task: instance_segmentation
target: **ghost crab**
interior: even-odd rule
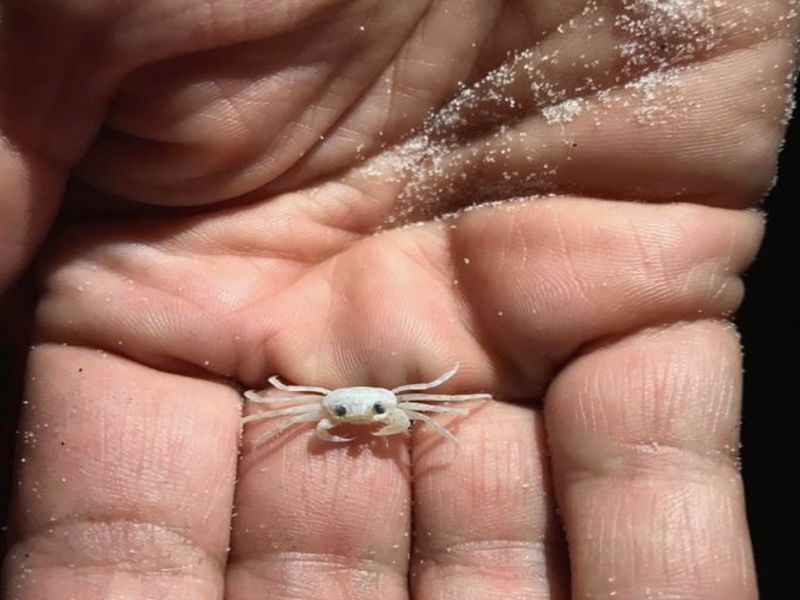
[[[390,389],[364,386],[341,388],[333,390],[314,386],[286,385],[276,375],[270,378],[269,383],[278,390],[302,395],[276,397],[259,395],[254,389],[244,393],[245,398],[251,402],[262,404],[293,403],[292,406],[254,413],[243,418],[243,424],[281,416],[291,416],[286,421],[255,439],[254,445],[261,445],[296,424],[317,421],[316,435],[319,439],[330,442],[349,442],[355,438],[333,435],[330,430],[342,424],[366,425],[373,424],[383,424],[381,428],[371,433],[375,436],[387,436],[409,432],[412,421],[423,421],[449,440],[457,444],[455,436],[445,427],[425,413],[450,413],[466,417],[467,409],[433,404],[428,402],[460,402],[491,399],[491,395],[486,393],[452,395],[423,393],[442,384],[454,376],[460,367],[456,365],[429,383],[406,384]]]

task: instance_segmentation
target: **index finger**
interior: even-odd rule
[[[224,385],[159,371],[109,353],[82,347],[42,344],[31,352],[27,396],[21,417],[13,510],[13,544],[5,563],[4,592],[17,600],[49,598],[219,598],[222,592],[238,444],[239,412],[238,393]]]

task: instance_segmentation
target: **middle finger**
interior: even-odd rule
[[[244,428],[243,455],[240,462],[226,598],[237,600],[284,598],[375,599],[389,600],[405,598],[410,524],[410,500],[405,443],[398,435],[384,440],[362,438],[350,444],[323,443],[316,439],[311,430],[316,423],[298,426],[256,448],[252,440],[279,424],[272,419],[267,422]]]
[[[419,599],[438,598],[480,599],[537,598],[552,600],[567,597],[568,573],[563,537],[556,518],[548,472],[543,423],[540,412],[530,408],[498,402],[491,402],[474,410],[471,417],[453,423],[459,442],[458,450],[432,430],[423,427],[414,434],[415,508],[415,542],[411,586]]]

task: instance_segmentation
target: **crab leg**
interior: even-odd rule
[[[304,414],[312,411],[316,411],[320,408],[318,403],[308,404],[299,406],[295,406],[279,409],[257,412],[242,418],[242,424],[270,418],[280,416],[296,414]]]
[[[244,393],[244,397],[251,402],[265,404],[271,404],[287,402],[292,403],[302,402],[319,401],[319,395],[306,395],[290,397],[261,396],[254,390],[249,390]]]
[[[297,424],[318,420],[321,415],[321,411],[316,411],[306,414],[302,414],[286,420],[279,426],[270,430],[256,438],[253,442],[253,446],[259,446],[272,438],[279,435],[287,429]]]
[[[415,402],[403,402],[398,405],[398,409],[422,412],[447,413],[457,414],[463,416],[468,416],[469,412],[465,409],[452,407],[438,406]]]
[[[421,383],[402,385],[391,390],[393,393],[397,394],[408,391],[424,391],[440,385],[455,375],[459,368],[459,364],[456,365],[439,377],[428,383]]]
[[[331,391],[323,387],[309,386],[302,386],[288,385],[282,382],[277,375],[269,378],[269,383],[279,390],[291,392],[308,392],[325,395]]]
[[[410,410],[404,410],[405,414],[413,421],[421,420],[452,442],[459,447],[459,443],[453,434],[441,424],[429,416],[422,413]]]
[[[398,399],[404,402],[407,401],[415,401],[417,400],[424,401],[461,402],[475,400],[489,400],[493,397],[487,393],[456,395],[431,394],[402,394],[398,396]]]

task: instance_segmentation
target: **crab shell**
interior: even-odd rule
[[[373,422],[385,414],[390,414],[397,409],[398,399],[392,391],[382,388],[361,386],[357,387],[343,388],[332,391],[323,398],[322,405],[330,415],[331,420],[337,423],[346,423],[363,424]]]

